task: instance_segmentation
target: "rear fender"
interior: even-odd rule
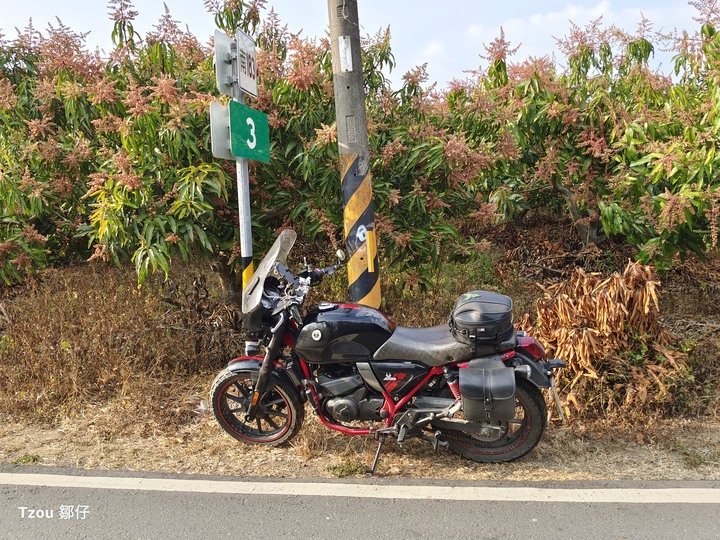
[[[506,364],[511,367],[528,366],[529,368],[529,376],[526,378],[537,387],[540,388],[547,388],[551,387],[551,380],[552,372],[547,370],[544,362],[527,356],[516,349],[516,353]]]

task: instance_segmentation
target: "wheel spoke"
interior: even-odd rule
[[[280,411],[273,410],[268,412],[268,414],[272,414],[273,416],[282,418],[286,420],[289,418],[289,415],[285,413]]]
[[[264,403],[266,407],[271,408],[272,406],[284,403],[284,399],[280,398],[266,403]]]
[[[236,403],[243,404],[247,401],[243,396],[243,398],[227,393],[226,392],[225,396],[227,399]]]
[[[265,417],[265,421],[274,429],[276,430],[279,429],[279,426],[271,419],[269,415]]]
[[[235,387],[238,391],[243,397],[248,398],[251,392],[250,389],[248,389],[243,386],[238,382],[237,381],[234,385]]]

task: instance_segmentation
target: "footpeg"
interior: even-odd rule
[[[443,441],[439,440],[439,436],[441,435],[441,431],[436,431],[433,436],[421,435],[421,439],[431,444],[434,450],[437,452],[439,448],[445,449],[449,449],[449,444],[447,441]]]

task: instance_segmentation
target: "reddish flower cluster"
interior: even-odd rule
[[[323,75],[320,71],[318,62],[320,47],[312,40],[306,39],[302,39],[297,35],[292,35],[289,43],[289,47],[291,51],[291,68],[287,76],[288,82],[300,91],[308,91],[315,85],[321,83],[323,79]]]
[[[78,169],[82,163],[90,160],[94,154],[87,140],[81,138],[77,143],[74,149],[67,153],[62,160],[62,162],[68,169]]]
[[[706,194],[709,200],[709,208],[706,215],[710,225],[711,239],[711,245],[712,249],[716,249],[718,246],[719,226],[720,220],[720,190],[716,189],[715,192],[709,192]]]
[[[0,71],[0,109],[13,109],[17,102],[17,98],[14,92],[14,89],[12,83],[8,79],[3,76],[2,71]]]
[[[505,61],[519,50],[519,46],[511,49],[510,43],[505,37],[504,29],[501,27],[500,32],[500,36],[494,39],[490,44],[485,46],[486,54],[482,58],[486,59],[491,65],[501,61]]]
[[[0,257],[5,257],[7,254],[12,252],[16,248],[20,245],[15,241],[7,241],[0,244]]]
[[[177,85],[177,80],[164,73],[157,77],[153,77],[152,80],[156,86],[151,87],[153,97],[157,98],[162,103],[169,104],[177,102],[179,98],[179,89]]]
[[[386,167],[390,165],[395,157],[404,153],[408,148],[402,143],[400,139],[394,139],[384,146],[382,148],[382,158],[383,166]]]
[[[688,211],[692,212],[693,208],[692,204],[686,196],[672,194],[667,188],[663,196],[665,202],[660,213],[659,220],[660,226],[667,230],[673,230],[680,224],[684,223],[688,220],[684,212]]]
[[[402,80],[406,83],[411,86],[419,86],[424,83],[428,81],[429,77],[427,70],[427,63],[417,66],[404,74]]]
[[[509,81],[519,82],[526,81],[536,78],[546,83],[555,78],[555,65],[548,55],[541,57],[530,57],[520,63],[510,63],[507,68],[508,74]]]
[[[398,189],[392,189],[389,194],[388,197],[388,205],[391,209],[394,206],[398,205],[400,201],[400,190]]]
[[[47,202],[44,196],[45,184],[41,181],[35,178],[28,167],[26,166],[25,170],[18,184],[22,191],[29,197],[39,199],[45,204]]]
[[[31,264],[32,260],[28,254],[22,251],[13,259],[9,261],[19,270],[24,268],[28,268]]]
[[[471,219],[482,225],[493,225],[500,216],[497,212],[497,205],[493,203],[480,203],[477,210],[476,210],[469,215]]]
[[[116,116],[111,113],[109,113],[91,121],[95,129],[98,134],[104,134],[119,133],[125,122],[123,119]]]
[[[398,248],[405,249],[411,246],[413,241],[413,235],[410,233],[396,233],[393,235],[393,239]]]
[[[44,246],[47,242],[47,237],[40,234],[36,229],[34,225],[30,225],[26,227],[20,235],[20,238],[24,240],[28,244],[34,243],[38,243]]]
[[[106,183],[109,179],[109,175],[104,172],[96,172],[88,175],[88,177],[91,181],[87,184],[88,188],[86,192],[83,196],[84,199],[91,196],[98,191],[103,188]]]
[[[58,126],[48,118],[44,116],[38,119],[28,120],[27,125],[31,140],[36,140],[43,139],[53,134],[54,130]]]
[[[120,184],[125,186],[128,190],[133,191],[140,188],[142,185],[142,178],[134,172],[130,157],[125,150],[120,150],[115,154],[114,159],[116,165],[118,169],[118,173],[116,173],[116,177]]]
[[[474,149],[470,147],[463,134],[454,134],[446,141],[445,148],[445,157],[451,170],[448,179],[448,183],[454,187],[470,183],[478,178],[495,160],[495,158],[488,147],[479,146]]]
[[[118,93],[115,87],[118,81],[105,77],[100,78],[88,85],[87,90],[90,102],[94,105],[99,105],[103,103],[114,103],[118,97]]]
[[[323,147],[337,142],[337,126],[335,122],[331,125],[321,124],[322,128],[316,128],[315,131],[316,136],[317,144]]]
[[[590,156],[599,159],[604,163],[608,162],[612,154],[612,152],[603,134],[598,134],[591,126],[580,133],[578,137],[578,142],[577,146],[580,148],[586,148],[585,153]]]
[[[110,258],[110,254],[105,244],[97,243],[93,245],[93,253],[87,260],[87,262],[91,262],[95,260],[99,260],[103,262],[109,262]]]
[[[50,187],[53,193],[57,195],[62,198],[67,198],[71,196],[74,190],[74,186],[72,181],[68,177],[63,175],[58,178],[53,179]]]
[[[155,110],[155,108],[150,105],[151,97],[144,95],[145,89],[133,80],[131,80],[126,95],[122,102],[128,107],[127,111],[129,115],[136,118]]]
[[[545,155],[538,160],[533,177],[533,182],[539,182],[537,181],[551,183],[557,173],[559,164],[559,154],[555,146],[551,145],[547,150]]]
[[[165,241],[169,244],[176,244],[180,241],[180,237],[176,234],[175,233],[171,233],[166,236]]]

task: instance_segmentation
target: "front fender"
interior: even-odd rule
[[[257,356],[249,356],[236,358],[230,361],[227,366],[228,370],[235,373],[246,372],[250,372],[254,384],[257,380],[257,376],[263,363],[263,357]],[[272,368],[271,375],[289,383],[293,387],[299,386],[294,383],[283,366],[280,362],[275,362]]]
[[[263,358],[258,356],[249,356],[247,357],[242,357],[236,358],[230,361],[227,366],[227,369],[233,372],[254,371],[258,371],[262,365],[263,361]]]

